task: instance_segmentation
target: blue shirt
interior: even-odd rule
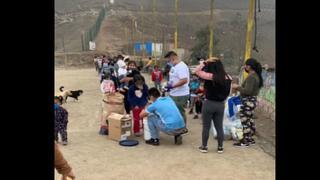
[[[169,97],[159,97],[157,100],[150,105],[148,107],[146,110],[147,113],[153,113],[159,116],[161,120],[167,128],[173,129],[177,129],[185,127],[185,124],[183,118],[180,113],[174,101]]]

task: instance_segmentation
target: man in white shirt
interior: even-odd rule
[[[182,61],[180,60],[178,56],[174,51],[169,51],[165,56],[166,59],[167,57],[172,65],[173,65],[169,73],[169,81],[167,86],[165,87],[170,91],[170,95],[171,97],[175,102],[181,114],[184,119],[186,125],[186,119],[185,110],[184,108],[186,107],[188,98],[190,93],[189,86],[190,75],[188,66]]]

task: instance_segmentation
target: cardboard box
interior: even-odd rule
[[[130,117],[126,117],[122,114],[112,113],[108,116],[109,130],[109,139],[111,139],[117,141],[125,140],[129,137],[131,136],[132,119]]]

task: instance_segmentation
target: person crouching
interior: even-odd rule
[[[175,144],[179,145],[182,144],[182,138],[181,134],[187,133],[188,131],[185,126],[185,122],[178,108],[172,98],[168,96],[160,97],[160,93],[158,89],[154,88],[150,88],[148,92],[150,99],[153,102],[145,108],[140,114],[140,118],[148,117],[148,125],[152,139],[146,140],[146,144],[153,145],[159,145],[160,141],[159,130],[169,135],[173,135],[175,138]]]

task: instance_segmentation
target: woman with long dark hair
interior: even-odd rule
[[[138,74],[141,75],[139,71],[137,70],[137,66],[135,61],[129,61],[128,64],[127,74],[126,77],[120,80],[120,83],[128,83],[128,87],[129,87],[134,84],[133,79],[134,81],[133,77]],[[130,114],[131,108],[130,104],[128,100],[128,89],[125,89],[124,87],[124,91],[120,92],[124,95],[124,99],[125,109],[127,114]]]
[[[242,106],[240,108],[240,117],[243,128],[243,138],[239,142],[234,144],[234,146],[241,147],[248,147],[249,145],[253,145],[256,143],[252,137],[255,133],[256,129],[255,124],[253,117],[254,111],[256,107],[257,99],[257,95],[259,94],[259,90],[263,87],[262,68],[261,64],[255,59],[251,58],[245,62],[245,66],[244,70],[248,73],[248,77],[244,81],[241,86],[233,83],[232,88],[240,92]]]
[[[202,110],[203,129],[202,130],[202,144],[199,148],[200,152],[204,153],[208,152],[207,144],[209,136],[209,132],[211,127],[211,122],[213,121],[215,128],[217,132],[218,146],[217,152],[222,154],[223,150],[223,140],[224,138],[223,125],[224,107],[225,101],[229,94],[230,94],[232,77],[225,72],[222,62],[217,58],[212,58],[203,62],[201,61],[199,66],[195,70],[196,74],[201,78],[205,80],[204,86],[205,92],[205,99],[203,103]],[[205,67],[205,71],[201,70]]]

